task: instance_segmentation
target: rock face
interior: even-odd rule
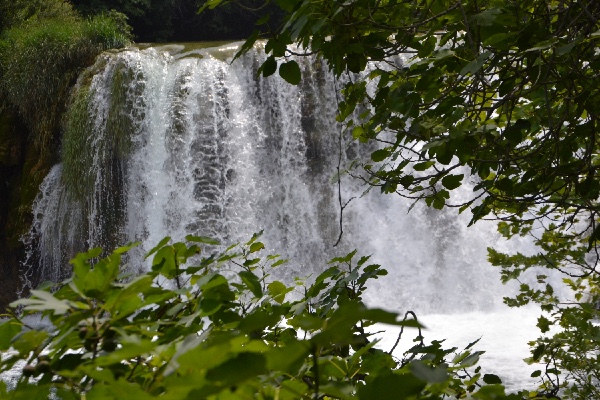
[[[38,190],[39,185],[48,171],[49,162],[43,159],[28,139],[29,135],[28,130],[20,120],[10,111],[5,110],[0,113],[0,288],[0,313],[12,301],[16,299],[21,290],[20,265],[24,257],[24,246],[20,239],[23,234],[27,232],[32,221],[31,207]]]
[[[11,183],[11,178],[16,175],[16,168],[13,166],[7,166],[0,163],[0,273],[2,290],[0,292],[0,309],[4,309],[6,305],[15,299],[16,294],[20,287],[19,270],[19,260],[23,250],[22,246],[12,246],[9,242],[7,227],[9,219],[10,209],[9,205],[10,201]]]

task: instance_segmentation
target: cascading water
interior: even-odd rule
[[[92,245],[107,248],[130,241],[144,241],[128,261],[133,269],[145,267],[141,256],[166,235],[179,240],[188,234],[210,236],[227,243],[244,240],[261,229],[267,250],[293,259],[283,272],[289,277],[311,275],[324,267],[328,259],[356,248],[384,266],[391,274],[374,285],[369,302],[389,309],[446,314],[496,310],[506,289],[499,282],[498,273],[485,263],[485,247],[495,240],[494,226],[481,223],[466,230],[468,220],[450,211],[435,211],[418,205],[408,214],[410,203],[394,196],[371,193],[361,197],[364,187],[347,177],[342,181],[343,201],[357,196],[344,210],[344,233],[339,247],[332,248],[338,237],[340,207],[335,179],[338,163],[341,127],[335,122],[336,96],[335,82],[324,66],[307,58],[298,60],[303,70],[302,85],[292,86],[278,78],[256,79],[256,70],[263,55],[259,49],[231,63],[223,61],[233,53],[230,48],[186,52],[183,46],[173,45],[166,48],[131,49],[103,55],[80,79],[66,124],[62,165],[57,165],[44,181],[34,207],[35,221],[27,241],[30,251],[25,279],[59,279],[68,273],[68,258]],[[342,164],[358,152],[352,143],[342,143]],[[479,338],[476,331],[469,339]]]

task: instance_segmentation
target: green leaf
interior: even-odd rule
[[[502,382],[502,381],[497,375],[491,374],[484,374],[483,379],[483,381],[487,384],[501,384]]]
[[[462,179],[464,178],[464,174],[461,174],[457,175],[449,175],[445,176],[442,180],[442,184],[446,189],[451,190],[458,188],[461,184]]]
[[[201,13],[207,9],[213,9],[219,6],[223,3],[227,1],[228,0],[207,0],[200,8],[198,12],[199,13]]]
[[[26,332],[17,339],[12,343],[12,347],[28,358],[30,351],[41,350],[41,346],[45,343],[49,335],[47,331],[40,331],[32,330]]]
[[[460,71],[460,75],[466,76],[468,74],[474,74],[480,70],[485,64],[485,63],[492,55],[491,51],[486,51],[481,54],[474,60],[470,62]]]
[[[273,348],[266,353],[267,366],[270,370],[286,372],[295,374],[302,365],[304,361],[310,353],[310,347],[308,342],[295,340],[281,347],[277,347]]]
[[[361,126],[355,126],[352,131],[352,136],[354,140],[356,140],[364,136],[365,132],[364,128]]]
[[[10,304],[11,307],[25,306],[24,309],[38,311],[52,311],[58,315],[64,314],[71,309],[71,302],[64,300],[59,300],[50,293],[43,291],[31,290],[30,292],[33,297],[28,299],[20,299]]]
[[[426,382],[418,378],[411,374],[402,374],[387,372],[387,371],[376,376],[371,380],[366,382],[366,385],[358,386],[358,398],[361,400],[387,399],[394,400],[399,400],[413,398],[421,392],[426,387]]]
[[[143,275],[134,279],[119,290],[116,290],[106,302],[105,307],[106,310],[111,312],[114,320],[117,320],[128,316],[137,310],[142,307],[143,302],[139,294],[146,292],[151,287],[153,280],[152,276],[147,275]]]
[[[304,382],[296,379],[292,380],[284,380],[281,384],[281,389],[280,393],[281,395],[280,400],[295,400],[301,398],[308,389],[308,385]]]
[[[538,322],[536,326],[539,328],[542,333],[548,332],[550,329],[551,322],[546,317],[542,316],[541,315],[538,319]]]
[[[416,171],[424,171],[426,170],[435,164],[435,162],[433,161],[428,161],[426,162],[418,163],[413,166],[413,169]]]
[[[579,44],[579,40],[578,42],[577,40],[570,43],[556,48],[556,52],[558,55],[562,55],[570,53],[577,44]]]
[[[505,388],[501,385],[495,384],[491,385],[484,386],[479,389],[475,395],[476,398],[481,399],[487,400],[498,399],[506,399]],[[522,398],[521,396],[515,395],[516,396],[511,395],[510,400],[517,400]]]
[[[440,210],[444,208],[445,204],[445,199],[438,197],[433,197],[430,205],[428,202],[428,205],[433,206],[434,209]]]
[[[21,324],[15,320],[11,319],[4,322],[0,325],[0,351],[4,351],[8,350],[14,337],[21,332],[22,328]]]
[[[300,17],[296,19],[292,25],[291,30],[290,39],[294,42],[296,42],[298,37],[307,23],[309,18],[308,15],[301,15]]]
[[[254,243],[257,239],[261,237],[263,233],[262,229],[261,231],[254,233],[250,240],[245,243],[246,246],[249,246]]]
[[[347,67],[349,71],[355,73],[359,73],[363,71],[366,67],[368,59],[364,54],[351,53],[346,56]]]
[[[158,272],[159,272],[168,278],[174,278],[177,267],[176,259],[175,254],[175,250],[173,246],[167,246],[159,249],[155,254],[152,263],[152,270]]]
[[[145,259],[149,258],[149,257],[155,253],[161,248],[167,244],[171,239],[171,237],[167,236],[166,236],[154,247],[145,255]]]
[[[600,224],[596,224],[596,225],[588,240],[588,246],[587,250],[590,252],[596,242],[600,240]]]
[[[136,242],[132,242],[127,244],[127,245],[119,247],[112,252],[115,254],[122,254],[140,245],[142,243],[138,241]]]
[[[377,150],[372,153],[371,154],[371,159],[375,162],[379,162],[384,160],[390,156],[390,154],[389,150],[385,149],[379,149],[381,150]]]
[[[238,329],[243,332],[263,331],[263,330],[276,325],[281,321],[281,317],[283,310],[279,309],[275,309],[271,312],[262,309],[258,309],[247,315],[243,319],[238,326]]]
[[[253,273],[249,271],[243,271],[238,274],[246,286],[253,294],[257,298],[261,298],[263,294],[260,282],[257,276]]]
[[[235,60],[251,49],[252,49],[255,43],[258,39],[260,34],[258,30],[255,30],[252,34],[243,44],[239,50],[234,57],[234,61]]]
[[[434,51],[431,57],[429,57],[429,61],[434,61],[441,60],[448,57],[455,56],[455,52],[449,49],[440,49],[435,51]]]
[[[267,58],[267,60],[262,64],[261,69],[262,67],[262,73],[263,77],[267,77],[274,74],[276,72],[277,68],[277,63],[273,55]]]
[[[265,248],[264,244],[260,242],[254,242],[250,247],[250,253],[253,253],[261,250]]]
[[[99,383],[93,386],[89,392],[85,394],[85,400],[127,399],[137,399],[142,400],[151,398],[147,393],[143,391],[140,385],[122,379],[120,380],[111,380],[110,383],[102,384]],[[62,395],[60,398],[63,399]]]
[[[503,134],[512,145],[517,145],[523,141],[523,131],[527,131],[531,129],[531,123],[527,120],[523,119],[519,119],[513,124],[508,127],[504,130]]]
[[[475,21],[477,25],[484,26],[491,26],[496,19],[497,15],[501,15],[502,11],[497,8],[489,8],[473,16],[473,20]]]
[[[124,360],[132,359],[142,355],[150,353],[157,345],[157,343],[147,340],[142,340],[138,342],[131,342],[116,350],[105,354],[96,358],[94,362],[96,366],[106,366],[121,362]]]
[[[297,85],[301,80],[301,73],[300,68],[297,62],[292,60],[284,63],[279,66],[279,75],[285,80],[289,83],[293,85]]]
[[[313,331],[321,328],[323,324],[323,320],[315,316],[306,314],[302,314],[294,317],[288,320],[289,324],[294,327],[298,327],[306,331]]]
[[[557,41],[557,39],[553,38],[552,39],[546,40],[538,43],[532,47],[526,50],[526,52],[530,52],[544,50],[551,48]]]
[[[270,19],[271,15],[272,14],[264,14],[260,19],[256,21],[256,25],[258,26],[266,24]]]
[[[288,288],[282,283],[278,281],[270,282],[267,287],[269,294],[277,303],[282,304],[285,299],[285,295],[294,288]]]
[[[290,260],[285,259],[281,259],[279,260],[278,260],[271,265],[271,268],[275,268],[279,266],[288,262]]]
[[[329,397],[344,400],[352,400],[356,398],[353,395],[355,391],[355,386],[349,383],[332,381],[324,385],[320,386],[320,391]]]
[[[509,38],[513,36],[514,36],[514,34],[509,32],[505,32],[501,33],[497,33],[490,36],[486,39],[484,41],[484,45],[488,46],[492,46],[496,44],[501,43],[505,41]]]
[[[485,353],[484,351],[476,351],[466,357],[460,362],[460,367],[465,368],[473,366],[479,362],[479,359],[481,355]]]
[[[220,386],[230,386],[245,380],[262,374],[267,372],[265,355],[251,352],[243,352],[238,354],[233,358],[216,367],[209,369],[206,374],[206,378],[214,382],[218,382]]]
[[[271,55],[274,57],[285,57],[287,48],[285,40],[280,37],[274,37],[269,39],[265,45],[265,53],[272,53]]]
[[[447,367],[445,364],[435,367],[431,367],[427,365],[421,361],[417,360],[410,363],[410,369],[413,374],[418,378],[429,383],[441,383],[446,382],[449,378],[447,371]]]
[[[218,245],[222,244],[216,239],[209,237],[201,236],[188,235],[184,238],[188,241],[191,242],[206,244],[211,245]]]

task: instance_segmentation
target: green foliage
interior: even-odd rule
[[[2,0],[0,3],[0,29],[3,31],[26,22],[30,22],[56,18],[76,18],[76,14],[69,2],[62,0]]]
[[[1,371],[18,368],[22,372],[12,390],[0,387],[1,398],[14,399],[25,397],[44,398],[53,392],[62,399],[156,398],[171,399],[205,398],[214,399],[308,399],[312,398],[349,399],[435,399],[450,396],[458,398],[499,399],[542,398],[533,393],[505,395],[500,379],[494,375],[481,373],[475,366],[482,352],[473,350],[474,341],[462,352],[442,348],[442,342],[425,343],[416,317],[410,312],[401,320],[397,314],[366,307],[361,300],[368,281],[387,274],[379,265],[368,264],[368,257],[356,258],[356,251],[331,261],[329,267],[308,286],[288,286],[271,278],[271,269],[284,264],[278,256],[259,257],[264,246],[256,235],[248,242],[202,258],[200,244],[215,242],[203,237],[187,236],[187,242],[171,243],[168,237],[148,253],[147,258],[152,260],[150,272],[133,278],[124,274],[122,262],[134,244],[119,248],[107,257],[99,260],[100,248],[77,255],[72,261],[73,277],[57,286],[48,285],[32,292],[32,297],[15,301],[12,305],[22,310],[0,324],[0,350],[7,353],[1,363]],[[399,359],[376,347],[372,335],[376,323],[419,329],[413,346]],[[43,328],[34,321],[41,318]]]
[[[506,298],[505,302],[511,306],[520,306],[533,302],[538,303],[546,313],[539,317],[537,325],[542,335],[536,340],[531,342],[531,357],[525,361],[545,364],[545,369],[534,372],[533,377],[540,377],[541,387],[546,393],[559,394],[568,399],[588,399],[600,397],[599,383],[597,377],[600,372],[598,357],[600,346],[600,328],[597,323],[600,318],[600,277],[595,271],[583,272],[590,259],[587,239],[575,236],[566,236],[555,226],[551,226],[535,241],[541,252],[532,256],[520,254],[508,255],[489,249],[489,258],[491,263],[502,268],[502,278],[505,282],[511,280],[521,280],[520,293],[513,298]],[[565,276],[562,283],[569,288],[570,298],[562,299],[556,294],[553,286],[549,283],[548,270],[560,271]],[[502,234],[509,236],[520,233],[512,230],[510,224],[500,223],[499,230]],[[536,281],[532,283],[524,283],[521,276],[536,272]]]
[[[105,49],[125,46],[129,41],[129,33],[122,15],[114,13],[95,17],[89,21],[78,17],[69,4],[61,1],[33,2],[26,7],[18,1],[14,7],[10,28],[2,32],[0,39],[0,95],[5,103],[15,108],[19,112],[34,134],[35,145],[45,154],[57,149],[58,141],[56,137],[61,116],[68,98],[71,87],[83,68],[93,63],[94,58]]]
[[[336,76],[349,76],[338,110],[338,121],[344,123],[354,140],[380,142],[370,159],[352,164],[362,166],[362,178],[374,187],[409,198],[425,200],[427,205],[439,209],[449,205],[472,212],[471,224],[484,218],[500,220],[499,230],[505,237],[532,235],[539,252],[533,256],[502,254],[490,248],[490,261],[501,268],[503,281],[519,279],[526,270],[537,268],[537,283],[522,283],[520,295],[505,301],[513,307],[537,301],[552,316],[539,325],[545,336],[551,324],[559,326],[562,332],[533,344],[534,358],[549,363],[542,383],[548,393],[556,395],[564,386],[566,398],[596,398],[600,368],[596,359],[599,339],[594,327],[599,300],[590,294],[598,291],[600,181],[598,132],[600,128],[600,55],[598,48],[600,33],[600,2],[591,0],[462,0],[352,1],[273,0],[288,15],[282,25],[266,41],[267,60],[259,71],[266,77],[303,52],[323,58]],[[574,301],[558,298],[544,268],[564,273],[573,291]],[[476,181],[472,197],[450,195],[469,180]],[[260,35],[255,35],[247,41],[239,53],[247,51]],[[214,8],[228,0],[210,0],[205,7]],[[297,83],[285,69],[279,74],[290,83]],[[471,179],[464,179],[464,171],[470,172]]]
[[[136,40],[149,41],[166,41],[172,33],[173,25],[171,8],[174,8],[186,2],[178,0],[72,0],[74,8],[86,16],[90,16],[101,15],[114,10],[126,15],[131,24],[136,35]]]

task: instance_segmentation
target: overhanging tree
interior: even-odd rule
[[[362,179],[385,192],[423,201],[438,210],[446,206],[472,211],[472,223],[482,219],[497,219],[503,236],[532,235],[539,251],[535,256],[505,255],[490,249],[490,262],[502,267],[503,280],[518,279],[524,271],[536,266],[562,271],[574,293],[571,304],[563,304],[541,273],[537,277],[540,286],[521,285],[521,295],[506,301],[513,306],[538,301],[554,318],[540,318],[540,329],[545,333],[551,323],[559,323],[568,337],[540,338],[531,359],[547,361],[546,388],[555,393],[562,384],[555,365],[570,372],[573,397],[586,398],[597,396],[599,370],[594,365],[600,335],[592,320],[598,317],[598,244],[600,240],[599,124],[600,108],[600,2],[588,0],[363,0],[336,1],[306,0],[273,0],[288,15],[283,24],[265,40],[267,58],[259,70],[264,77],[276,73],[294,85],[301,80],[300,68],[294,57],[313,53],[325,60],[336,77],[346,77],[338,118],[357,141],[382,143],[362,165]],[[452,201],[451,192],[470,181],[474,183],[473,195],[465,201]],[[257,33],[246,42],[239,53],[249,50],[259,37]],[[211,0],[206,7],[216,7],[228,0]]]

